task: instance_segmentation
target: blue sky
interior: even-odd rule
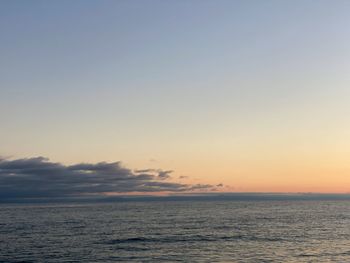
[[[140,168],[155,165],[176,171],[204,182],[216,179],[232,184],[242,185],[242,190],[266,190],[266,186],[252,185],[251,180],[273,181],[271,174],[287,174],[286,183],[295,178],[289,167],[299,167],[298,154],[314,164],[335,155],[337,159],[321,171],[348,171],[343,162],[346,158],[347,137],[350,131],[348,114],[350,41],[350,1],[1,1],[0,6],[0,80],[1,154],[16,157],[45,156],[64,163],[107,161],[121,160],[132,167]],[[297,168],[297,173],[314,179],[307,183],[301,179],[294,189],[301,189],[301,185],[312,185],[320,168],[316,165]],[[281,182],[272,190],[285,187]],[[339,186],[345,182],[339,179]]]

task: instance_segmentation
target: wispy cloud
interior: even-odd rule
[[[136,170],[132,170],[122,166],[120,162],[80,163],[72,165],[65,165],[61,163],[52,162],[48,159],[43,157],[36,157],[34,158],[17,159],[13,160],[5,158],[0,159],[0,197],[5,198],[14,197],[18,198],[33,197],[63,197],[111,193],[150,192],[181,192],[203,190],[209,191],[215,189],[215,185],[201,184],[192,185],[172,182],[168,181],[173,170],[150,169]]]
[[[174,171],[170,170],[152,169],[143,169],[141,170],[134,170],[135,173],[139,174],[148,173],[146,174],[151,174],[158,177],[158,179],[164,180],[165,179],[169,179],[171,178],[170,174]]]

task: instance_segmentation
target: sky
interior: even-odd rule
[[[298,192],[349,193],[350,187],[350,2],[345,0],[241,1],[210,0],[148,1],[91,1],[87,0],[33,1],[2,0],[0,6],[0,183],[9,191],[24,194],[27,185],[37,182],[52,184],[58,183],[48,174],[59,169],[57,181],[64,180],[64,186],[79,181],[79,193],[94,192],[80,187],[87,173],[91,177],[87,183],[97,192],[174,191],[189,191],[199,189],[229,192]],[[124,180],[138,178],[140,183],[116,184],[110,173]],[[42,194],[62,192],[62,186],[42,189]],[[172,171],[167,178],[158,177],[165,171]],[[105,180],[110,183],[103,189],[100,180]],[[85,164],[84,169],[76,170],[77,166]]]

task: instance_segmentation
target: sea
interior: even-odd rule
[[[176,200],[153,200],[149,201],[61,203],[0,204],[0,262],[350,262],[350,200],[344,200]]]

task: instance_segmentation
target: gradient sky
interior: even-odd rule
[[[44,156],[67,165],[80,162],[121,161],[128,167],[135,169],[158,168],[173,170],[175,176],[188,176],[184,183],[224,183],[223,191],[302,192],[350,192],[350,1],[296,1],[193,1],[79,1],[11,1],[2,0],[0,6],[0,155],[13,158]]]

